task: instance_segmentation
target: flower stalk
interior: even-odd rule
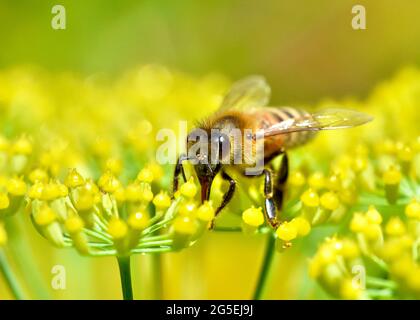
[[[133,300],[133,293],[131,275],[131,261],[130,256],[124,256],[120,257],[117,257],[118,265],[119,267],[121,284],[123,297],[124,300]]]
[[[274,258],[276,238],[271,232],[267,236],[267,242],[264,255],[263,261],[257,282],[257,284],[253,296],[253,300],[258,300],[262,299],[263,295],[265,292],[266,287],[270,270],[272,263],[273,258]]]
[[[14,298],[18,300],[25,300],[26,298],[24,291],[17,279],[17,278],[12,269],[5,253],[1,248],[0,251],[0,271],[4,278]]]

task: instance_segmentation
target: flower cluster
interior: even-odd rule
[[[172,215],[177,206],[165,194],[157,191],[170,189],[172,167],[162,167],[151,161],[155,156],[157,142],[155,138],[156,130],[164,127],[179,131],[174,119],[193,120],[199,118],[202,111],[195,106],[199,105],[208,111],[216,108],[228,84],[227,79],[223,75],[211,74],[198,78],[158,65],[146,65],[130,70],[114,80],[98,74],[85,79],[72,73],[58,74],[48,73],[40,69],[24,67],[0,71],[0,123],[3,129],[0,136],[0,244],[5,244],[7,239],[6,227],[2,220],[19,211],[25,199],[34,222],[40,232],[56,245],[65,246],[76,244],[83,253],[91,252],[90,242],[102,248],[113,248],[114,238],[109,232],[133,234],[131,228],[138,228],[136,237],[160,233],[150,226]],[[98,228],[101,221],[102,232],[106,234],[107,246],[100,246],[92,239],[80,236],[80,229]],[[147,182],[149,178],[138,172],[153,172],[153,183]],[[68,168],[78,168],[72,174],[67,174]],[[159,207],[159,198],[168,208]],[[123,244],[128,248],[133,247],[134,239],[131,244]],[[154,196],[158,204],[154,205]],[[181,142],[185,137],[179,136]],[[159,112],[164,108],[167,112]]]
[[[419,201],[420,189],[419,179],[420,167],[420,157],[418,140],[410,144],[395,143],[389,140],[376,145],[373,156],[365,155],[362,159],[357,156],[353,157],[353,174],[358,177],[354,184],[358,187],[351,212],[351,218],[346,221],[346,229],[339,231],[340,235],[326,240],[320,247],[310,263],[310,274],[319,281],[326,290],[335,296],[348,299],[359,298],[420,298],[420,269],[419,258],[420,228],[420,205]],[[357,276],[354,271],[354,267],[361,267],[366,276],[361,283],[354,281]]]
[[[7,235],[3,220],[4,219],[15,214],[21,207],[27,191],[27,186],[22,176],[26,171],[31,158],[32,149],[32,145],[30,141],[27,137],[23,136],[13,141],[10,141],[4,137],[0,136],[0,247],[5,245],[7,241]]]
[[[414,200],[405,207],[406,218],[391,216],[385,224],[382,216],[373,205],[364,213],[356,211],[351,221],[350,228],[353,234],[341,237],[328,238],[319,248],[310,265],[310,275],[317,279],[324,288],[334,296],[346,299],[399,298],[419,299],[420,295],[420,275],[419,252],[420,235],[419,231],[420,215],[420,203]]]
[[[403,298],[419,298],[419,273],[418,244],[420,236],[418,226],[420,190],[420,139],[418,135],[418,92],[420,77],[418,70],[407,69],[398,74],[396,78],[379,86],[364,105],[364,109],[370,110],[376,117],[371,132],[364,136],[372,141],[365,148],[358,148],[348,155],[341,156],[332,166],[339,165],[356,178],[353,186],[352,199],[353,205],[348,219],[344,219],[343,225],[337,231],[337,235],[328,239],[321,245],[310,263],[310,273],[322,286],[325,290],[335,297],[350,299]],[[384,138],[392,135],[393,139]]]
[[[208,227],[209,223],[214,217],[214,210],[210,202],[199,205],[194,199],[198,189],[192,180],[183,184],[173,201],[165,191],[154,192],[154,175],[152,170],[146,167],[140,171],[134,181],[124,186],[111,171],[104,172],[96,183],[91,179],[86,179],[75,169],[70,170],[63,182],[43,179],[42,175],[34,181],[28,192],[29,201],[28,206],[34,225],[42,235],[57,247],[74,247],[83,255],[99,256],[110,255],[125,256],[137,253],[157,253],[177,250],[190,246]]]

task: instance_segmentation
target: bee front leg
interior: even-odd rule
[[[269,223],[272,228],[276,229],[279,223],[277,219],[276,207],[275,203],[273,199],[273,178],[272,171],[268,169],[264,169],[263,173],[264,175],[264,185],[265,207],[265,213],[267,222]]]
[[[186,177],[182,162],[186,160],[188,160],[188,158],[185,154],[181,154],[178,159],[175,167],[173,179],[173,187],[172,198],[173,198],[178,189],[179,183],[179,175],[182,174],[182,176],[185,183],[187,181]]]
[[[223,199],[220,205],[216,210],[215,213],[215,217],[212,221],[210,226],[210,230],[214,228],[214,225],[215,219],[223,208],[230,202],[234,194],[236,187],[236,181],[231,177],[224,171],[222,171],[222,178],[225,180],[229,181],[229,187],[228,191],[224,194]]]

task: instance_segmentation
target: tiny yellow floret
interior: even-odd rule
[[[197,187],[195,183],[194,184],[194,179],[191,177],[189,180],[180,187],[180,191],[182,195],[188,198],[194,198],[197,192]]]
[[[308,183],[310,187],[315,189],[316,190],[324,188],[325,184],[325,178],[323,173],[321,172],[315,172],[309,177],[308,182]]]
[[[306,181],[305,177],[302,172],[298,171],[296,171],[291,174],[288,180],[288,184],[292,187],[292,186],[297,187],[303,186],[304,185]]]
[[[66,178],[65,179],[65,185],[70,188],[75,188],[80,186],[84,184],[85,182],[84,178],[80,175],[77,170],[73,168],[74,169],[70,169]]]
[[[112,193],[118,189],[121,185],[120,181],[114,176],[112,172],[108,170],[99,178],[98,182],[98,186],[104,191],[110,193]]]
[[[374,224],[381,224],[383,219],[382,220],[382,215],[379,213],[375,207],[376,206],[369,206],[368,210],[365,215],[368,222]]]
[[[319,197],[317,193],[313,189],[309,189],[302,194],[300,199],[305,206],[310,207],[318,207],[319,205]]]
[[[409,218],[420,220],[420,202],[419,202],[415,199],[414,199],[406,206],[405,211],[405,215]]]
[[[167,208],[171,205],[171,200],[167,193],[162,191],[156,195],[153,200],[153,203],[158,210],[163,210]]]
[[[264,217],[261,206],[258,208],[252,207],[244,211],[242,215],[242,218],[245,223],[251,226],[257,227],[263,224],[264,222]]]
[[[405,234],[406,232],[406,228],[402,220],[398,217],[392,217],[392,219],[391,217],[386,225],[385,230],[385,231],[387,235],[392,236],[401,236]]]
[[[215,216],[215,211],[212,205],[211,201],[206,201],[198,208],[197,213],[197,218],[203,221],[208,222],[213,220]]]
[[[353,217],[350,223],[350,230],[353,232],[362,232],[366,229],[368,225],[368,221],[365,216],[361,213],[359,212],[355,212],[357,213],[354,213]]]
[[[401,172],[396,168],[393,166],[391,166],[383,175],[383,180],[386,185],[398,185],[400,182],[402,178]]]
[[[295,217],[290,223],[294,225],[296,227],[298,236],[305,236],[309,234],[311,230],[311,225],[308,220],[302,217]]]
[[[195,219],[188,216],[180,216],[176,218],[175,219],[173,223],[173,228],[175,232],[180,234],[187,235],[192,235],[196,232],[197,228],[197,227]]]
[[[69,234],[76,234],[82,231],[84,227],[84,223],[82,219],[80,217],[76,216],[71,216],[73,217],[69,217],[65,222],[65,226]]]
[[[34,217],[36,223],[41,226],[46,226],[50,224],[55,221],[57,217],[53,210],[48,206],[43,206],[36,214]]]
[[[289,241],[294,239],[297,237],[298,231],[296,225],[292,223],[288,222],[284,222],[277,228],[276,233],[277,237],[282,240],[287,241]]]
[[[41,182],[47,182],[48,180],[48,174],[45,170],[38,168],[36,168],[29,173],[29,180],[33,183],[40,181]]]
[[[320,203],[322,207],[328,210],[333,211],[337,209],[338,208],[340,204],[339,200],[337,196],[334,192],[325,192],[321,197],[320,199]]]
[[[185,216],[191,216],[195,214],[197,207],[195,203],[193,202],[185,202],[187,203],[183,203],[179,208],[179,214]]]
[[[27,187],[24,181],[20,179],[16,178],[10,178],[7,184],[7,189],[9,193],[10,194],[16,196],[21,196],[25,194],[27,189]]]
[[[147,227],[149,222],[149,218],[147,214],[142,211],[138,211],[129,215],[127,222],[130,227],[135,230],[142,230]]]
[[[126,235],[128,231],[128,228],[126,223],[122,220],[118,218],[114,218],[109,221],[108,230],[108,232],[114,240],[118,240],[123,239]]]
[[[137,178],[140,182],[144,182],[149,183],[153,182],[154,178],[153,171],[147,168],[144,168],[138,173]]]
[[[32,199],[40,199],[43,193],[43,192],[45,185],[44,183],[40,182],[36,182],[36,183],[32,185],[29,189],[28,193],[28,197]]]

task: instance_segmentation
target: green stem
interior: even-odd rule
[[[20,300],[25,300],[25,295],[20,285],[17,280],[17,279],[10,266],[7,258],[3,250],[0,249],[0,271],[3,275],[10,290],[15,299]]]
[[[385,272],[387,273],[389,272],[387,264],[380,258],[374,255],[370,255],[369,258],[380,268]]]
[[[264,258],[256,288],[254,293],[253,300],[257,300],[261,299],[263,293],[266,285],[268,276],[274,255],[275,249],[275,238],[273,234],[269,232],[268,237]]]
[[[379,278],[371,277],[366,277],[366,285],[377,288],[383,288],[393,290],[397,289],[397,285],[394,281]]]
[[[173,220],[172,217],[171,219],[165,220],[159,222],[154,224],[147,228],[142,231],[142,235],[147,235],[153,233],[162,228],[166,226],[169,222]]]
[[[221,226],[219,227],[215,227],[213,230],[213,231],[218,232],[242,232],[242,228],[240,227],[225,227]]]
[[[8,246],[10,257],[16,264],[17,269],[22,276],[21,282],[26,284],[26,287],[29,289],[30,297],[34,296],[37,299],[47,300],[51,298],[49,290],[45,280],[40,271],[37,257],[33,254],[34,252],[27,230],[29,226],[25,225],[24,216],[25,215],[18,214],[6,220],[8,231],[10,231],[10,241],[8,242]]]
[[[99,233],[96,229],[95,231],[90,229],[85,228],[84,231],[86,234],[87,235],[91,237],[98,239],[96,240],[101,240],[108,243],[112,244],[112,239],[104,234],[103,233]]]
[[[124,300],[133,300],[132,284],[131,277],[131,275],[130,256],[126,256],[122,257],[117,257],[120,273],[120,277],[122,289],[123,297]]]
[[[104,250],[102,251],[93,251],[89,253],[89,256],[97,257],[110,256],[115,256],[117,254],[116,250]]]
[[[169,239],[168,240],[164,240],[152,241],[144,243],[140,243],[135,247],[138,248],[147,248],[155,246],[160,246],[171,245],[173,242],[173,240]]]
[[[139,243],[149,242],[149,241],[166,240],[173,238],[167,234],[163,234],[163,235],[154,236],[150,236],[142,238],[139,239]]]
[[[159,253],[170,252],[174,250],[172,247],[168,246],[168,247],[149,248],[147,248],[141,249],[143,248],[136,249],[132,249],[131,252],[134,253]]]
[[[366,291],[368,295],[371,299],[389,299],[393,298],[393,291],[389,289],[368,289]]]

